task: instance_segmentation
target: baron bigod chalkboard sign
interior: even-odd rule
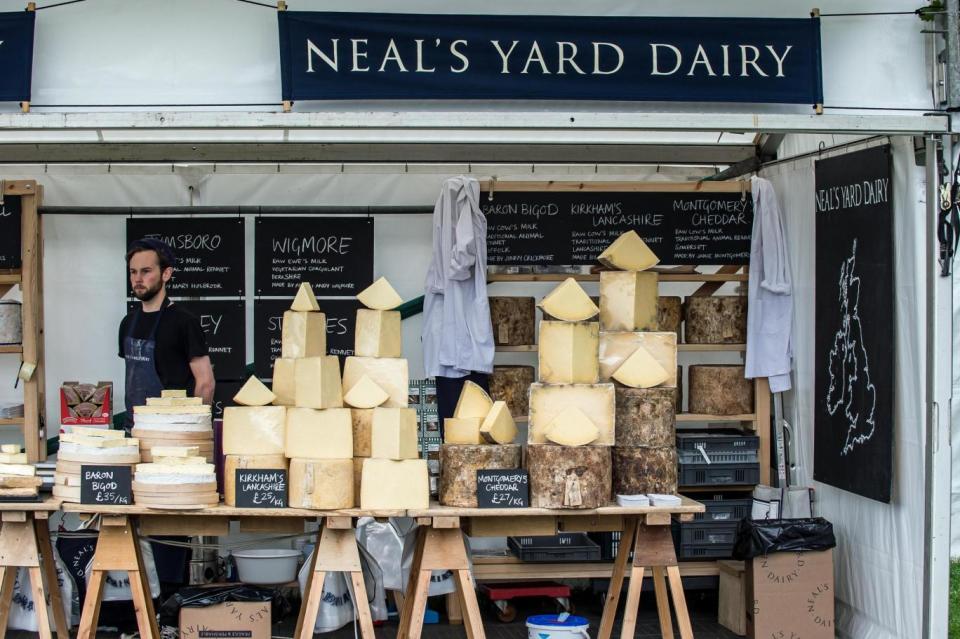
[[[257,295],[270,296],[293,296],[302,282],[309,282],[317,296],[343,296],[356,295],[373,281],[374,222],[372,218],[358,217],[258,217],[256,223],[255,252],[255,286]]]
[[[516,469],[508,469],[504,470],[477,470],[477,499],[479,508],[524,508],[529,506],[529,476],[527,471]]]
[[[237,469],[235,479],[235,498],[236,506],[242,508],[287,508],[287,495],[288,487],[286,470],[278,469],[252,469]]]
[[[147,237],[159,239],[171,246],[177,259],[173,276],[166,289],[172,296],[191,297],[244,296],[244,254],[245,239],[243,218],[222,216],[205,218],[193,217],[127,218],[127,245],[137,239]],[[127,281],[127,297],[134,297]]]
[[[0,269],[16,269],[21,268],[21,258],[22,254],[21,241],[21,197],[8,195],[3,198],[3,203],[0,207]]]
[[[660,259],[661,265],[706,265],[747,264],[749,260],[753,217],[752,199],[749,192],[709,192],[705,186],[701,191],[632,192],[628,191],[505,191],[496,189],[492,201],[486,191],[480,194],[480,206],[487,219],[487,250],[489,265],[530,265],[535,266],[594,265],[599,254],[623,232],[635,230]]]
[[[131,469],[130,465],[81,465],[81,493],[80,498],[82,504],[117,505],[129,505],[133,503]]]

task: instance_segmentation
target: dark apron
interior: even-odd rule
[[[129,431],[133,426],[133,407],[145,405],[147,397],[160,397],[163,385],[156,369],[155,353],[157,333],[167,302],[161,308],[148,339],[139,339],[132,337],[142,314],[142,306],[135,312],[124,340],[125,378],[125,401],[126,407],[125,428]]]

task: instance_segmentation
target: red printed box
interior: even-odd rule
[[[104,426],[109,428],[112,423],[112,381],[101,381],[95,384],[68,381],[63,383],[60,390],[61,426]]]

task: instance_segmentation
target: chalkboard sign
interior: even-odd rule
[[[212,413],[213,419],[223,419],[223,408],[237,405],[232,398],[237,394],[246,380],[226,381],[217,380],[215,386],[212,409]]]
[[[481,192],[480,205],[487,219],[487,248],[489,265],[530,265],[535,266],[594,265],[599,254],[620,235],[629,230],[635,230],[657,255],[663,265],[706,265],[747,264],[749,260],[753,217],[752,199],[749,193],[687,192],[524,192],[496,191],[492,200]]]
[[[118,505],[128,505],[133,504],[131,467],[127,465],[81,465],[81,504]]]
[[[256,221],[255,250],[255,286],[257,295],[270,296],[294,296],[301,282],[310,282],[317,296],[354,296],[373,282],[374,218],[352,217],[259,217]]]
[[[245,235],[243,217],[221,217],[203,218],[193,217],[127,218],[127,245],[137,239],[148,237],[159,239],[171,246],[177,259],[172,279],[167,284],[167,290],[172,296],[195,297],[244,296],[245,265],[244,260]],[[127,296],[134,297],[127,278]]]
[[[246,361],[245,352],[246,348],[245,333],[245,304],[243,300],[178,300],[174,303],[188,311],[197,318],[205,334],[211,361],[216,379],[221,380],[241,379],[245,376]],[[127,304],[128,311],[133,311],[141,302],[133,301]]]
[[[286,470],[278,469],[236,469],[235,485],[236,489],[235,498],[236,506],[242,508],[287,508],[287,496],[288,486]]]
[[[21,229],[22,220],[21,215],[21,197],[8,195],[3,197],[3,203],[0,207],[0,269],[20,269],[22,264]]]
[[[893,205],[890,146],[883,146],[816,162],[815,173],[816,184],[814,410],[814,479],[888,504],[891,498],[895,352]]]
[[[258,377],[266,379],[272,378],[273,360],[281,356],[282,318],[284,311],[288,310],[292,302],[291,298],[282,300],[272,300],[256,299],[254,305],[254,350],[255,372]],[[319,299],[320,310],[326,314],[327,334],[327,354],[341,356],[341,366],[343,358],[353,354],[356,311],[362,306],[356,299]]]
[[[524,508],[529,506],[529,476],[527,471],[518,469],[507,469],[503,470],[477,470],[477,499],[479,508]]]

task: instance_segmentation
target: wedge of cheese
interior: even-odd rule
[[[309,357],[295,360],[294,393],[295,406],[300,407],[321,409],[343,407],[343,396],[341,384],[339,360],[335,355],[319,357]]]
[[[326,355],[326,317],[324,313],[314,312],[305,312],[288,310],[284,312],[282,323],[281,338],[281,353],[283,358],[295,358],[316,357]]]
[[[283,455],[226,455],[224,459],[224,499],[227,506],[236,506],[236,470],[258,469],[267,470],[285,470],[288,466],[287,458]]]
[[[133,446],[139,445],[139,440],[131,438],[110,438],[96,437],[71,433],[63,433],[58,440],[62,443],[70,443],[93,448],[111,448]]]
[[[102,428],[75,426],[70,426],[68,431],[72,434],[107,438],[122,438],[126,437],[126,433],[122,430],[114,430],[106,428]],[[19,452],[19,446],[15,445],[10,445],[17,448],[11,452]]]
[[[353,444],[353,457],[371,457],[371,452],[372,428],[374,409],[355,409],[351,409]]]
[[[291,406],[295,405],[295,366],[296,360],[291,358],[276,358],[273,363],[272,393],[276,396],[272,404]]]
[[[517,434],[516,424],[505,401],[495,401],[480,426],[479,431],[482,436],[487,442],[499,444],[512,444]]]
[[[667,373],[668,377],[662,385],[671,387],[677,385],[677,340],[675,332],[600,332],[600,382],[609,381],[624,362],[639,346],[643,346]]]
[[[613,379],[627,386],[638,388],[649,388],[660,385],[667,381],[671,377],[655,358],[642,346],[638,346],[636,349],[612,375]]]
[[[582,446],[596,441],[599,436],[599,429],[578,407],[570,407],[557,415],[547,427],[544,434],[547,440],[556,444],[568,446]]]
[[[186,390],[182,389],[168,389],[164,390],[161,390],[161,397],[166,398],[186,398],[187,396]]]
[[[251,376],[234,396],[233,401],[238,404],[246,406],[264,406],[269,404],[276,399],[276,395],[268,388],[255,376]]]
[[[378,408],[373,410],[373,416],[371,440],[371,457],[400,460],[419,458],[418,441],[418,422],[416,410],[412,408]]]
[[[454,411],[453,417],[458,418],[476,418],[481,420],[485,418],[487,414],[493,406],[493,401],[484,389],[472,381],[466,380],[463,386]]]
[[[292,407],[287,410],[284,454],[289,458],[302,457],[317,459],[338,459],[351,458],[353,454],[352,420],[349,408],[334,408],[322,410],[307,408]]]
[[[200,446],[154,446],[150,448],[150,452],[153,457],[181,457],[185,458],[189,457],[200,456]]]
[[[561,414],[573,408],[579,409],[589,420],[595,424],[599,433],[593,445],[612,446],[615,440],[615,392],[613,383],[602,384],[554,385],[535,383],[530,385],[530,409],[528,435],[528,443],[537,444],[548,442],[546,434],[555,419]]]
[[[282,454],[284,451],[286,415],[287,408],[283,406],[264,406],[260,407],[225,407],[223,414],[223,453],[230,455]]]
[[[360,378],[366,375],[388,394],[390,398],[381,406],[394,408],[407,407],[408,403],[409,377],[407,360],[403,358],[377,358],[352,356],[346,358],[344,365],[343,380],[343,388],[347,393],[359,382]]]
[[[462,418],[454,417],[444,419],[444,443],[451,444],[481,444],[485,443],[485,439],[480,430],[484,419],[477,417],[468,417]]]
[[[600,326],[605,331],[655,331],[659,328],[658,313],[658,274],[653,272],[617,271],[602,271],[600,275]]]
[[[7,454],[15,454],[20,453],[21,449],[20,445],[16,444],[4,444],[0,446],[0,453]]]
[[[326,459],[292,458],[289,465],[289,505],[296,508],[331,509],[352,508],[355,503],[353,469],[353,459]]]
[[[539,381],[547,383],[558,384],[583,383],[588,384],[597,383],[599,374],[599,323],[592,322],[541,321],[538,353],[539,367]]]
[[[300,285],[297,293],[289,310],[303,312],[315,312],[320,311],[320,308],[312,288],[309,283],[303,281]]]
[[[583,321],[594,317],[599,311],[596,305],[573,277],[567,279],[554,289],[538,305],[547,313],[553,317],[563,321]]]
[[[402,299],[388,282],[385,277],[381,277],[357,295],[357,299],[369,309],[385,311],[391,310],[403,303]]]
[[[427,462],[421,459],[396,460],[368,458],[364,460],[362,472],[360,505],[363,510],[423,509],[429,507],[429,476]]]
[[[634,230],[630,230],[620,236],[598,256],[598,261],[609,268],[630,271],[642,271],[652,267],[659,263],[659,259]]]
[[[399,311],[387,311],[367,309],[358,309],[356,317],[355,338],[355,356],[398,358],[402,356],[401,322],[401,316]]]
[[[344,402],[350,406],[362,409],[371,409],[381,405],[389,399],[388,393],[381,388],[366,375],[363,375],[344,396]]]

